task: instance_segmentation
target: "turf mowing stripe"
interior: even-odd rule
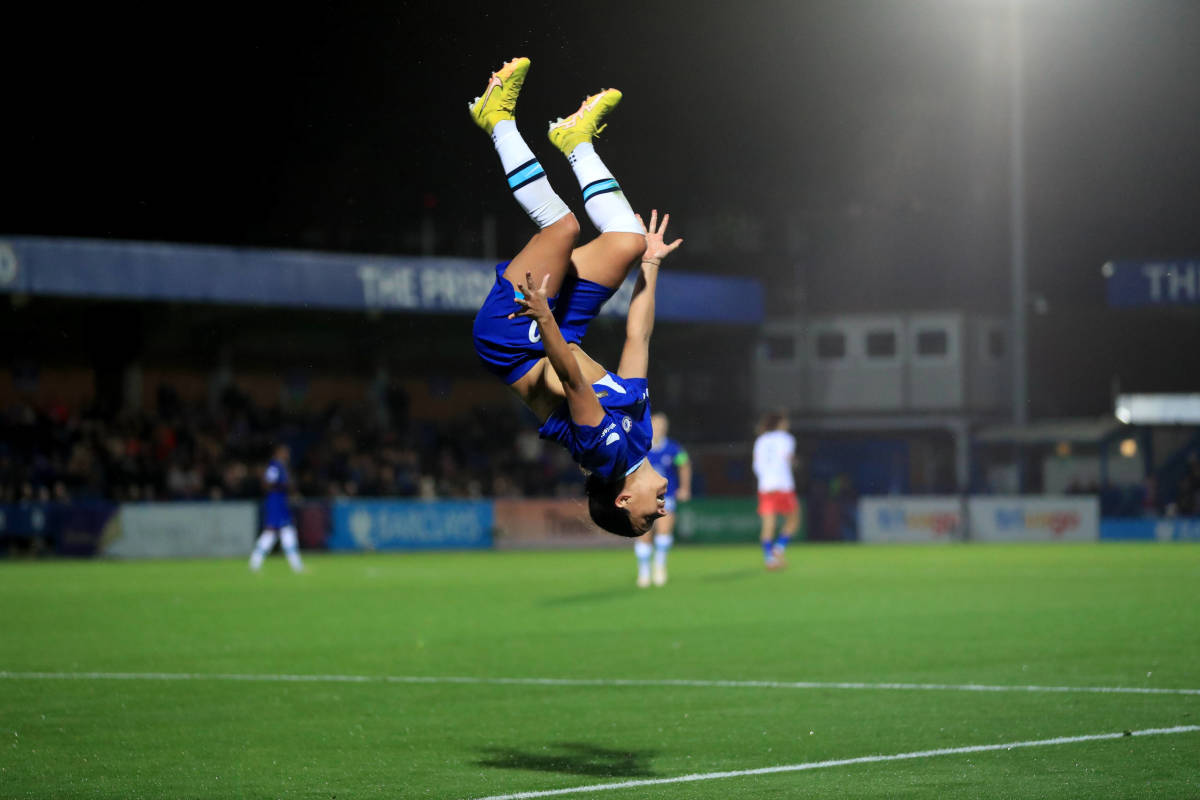
[[[561,686],[743,688],[835,690],[897,690],[930,691],[1066,693],[1096,693],[1200,696],[1200,689],[1174,688],[1011,685],[834,682],[811,682],[662,679],[521,678],[515,677],[319,675],[287,674],[86,672],[20,672],[0,671],[0,679],[51,680],[203,680],[228,681],[436,684]]]
[[[1063,737],[1048,739],[928,750],[888,755],[867,756],[743,770],[692,774],[670,778],[635,780],[616,783],[586,785],[570,788],[522,792],[476,798],[474,800],[517,800],[650,786],[810,770],[849,765],[906,760],[947,755],[963,754],[1116,739],[1132,736],[1146,736],[1198,732],[1200,725],[1188,725],[1123,732]]]

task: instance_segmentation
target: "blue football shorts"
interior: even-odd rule
[[[474,319],[473,340],[476,352],[485,367],[510,385],[520,379],[546,354],[536,322],[528,317],[517,316],[510,320],[507,315],[523,310],[515,301],[516,288],[502,275],[510,262],[505,261],[496,266],[496,281]],[[568,275],[558,295],[549,302],[566,343],[578,343],[582,341],[588,325],[615,291],[598,283]]]

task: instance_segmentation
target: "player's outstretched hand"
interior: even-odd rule
[[[658,221],[657,209],[653,209],[650,222],[648,228],[640,215],[636,215],[645,232],[646,244],[646,250],[642,258],[644,262],[660,263],[668,255],[680,246],[683,240],[679,238],[670,244],[665,244],[664,238],[670,214],[664,214],[660,225]]]
[[[550,277],[548,273],[544,276],[541,286],[536,289],[531,288],[533,284],[533,278],[531,273],[527,271],[524,284],[518,282],[517,287],[520,294],[514,297],[515,302],[522,307],[522,310],[509,315],[509,319],[518,316],[530,317],[539,320],[548,318],[551,314],[549,306],[546,288]]]

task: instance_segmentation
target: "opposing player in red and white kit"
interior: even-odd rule
[[[767,569],[778,569],[785,565],[784,557],[787,544],[799,529],[800,511],[793,474],[795,462],[795,438],[788,431],[788,419],[783,413],[770,413],[765,417],[753,448],[753,468],[758,482],[758,512],[761,519],[760,537]],[[785,518],[778,538],[775,534],[776,518],[781,515]]]

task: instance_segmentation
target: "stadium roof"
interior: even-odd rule
[[[1063,442],[1082,444],[1098,444],[1125,426],[1112,415],[1094,417],[1041,420],[1022,425],[1011,424],[988,426],[979,430],[974,437],[975,443],[992,444],[1049,444]]]

